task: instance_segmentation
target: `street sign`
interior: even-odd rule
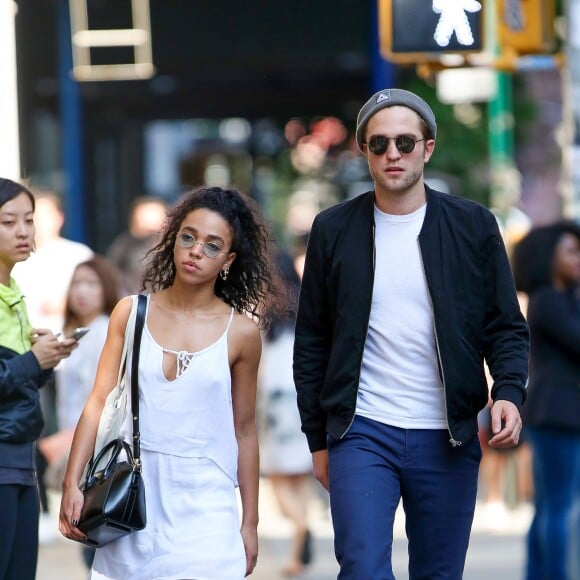
[[[380,47],[382,55],[390,61],[413,63],[435,59],[443,53],[467,53],[478,52],[483,49],[483,3],[476,0],[378,0],[379,6]]]
[[[498,91],[497,76],[494,70],[488,67],[474,67],[470,68],[452,68],[443,70],[437,74],[436,81],[437,94],[438,98],[442,103],[451,104],[482,102],[486,102],[496,97]]]

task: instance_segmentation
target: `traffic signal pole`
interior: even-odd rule
[[[488,102],[488,133],[489,159],[491,179],[490,201],[501,221],[503,215],[509,208],[515,193],[511,189],[515,186],[513,177],[515,172],[514,151],[514,123],[511,73],[496,71],[497,91],[495,97]],[[489,49],[495,56],[500,53],[498,41],[496,10],[495,0],[490,0],[486,2],[485,19],[486,37],[489,44]]]

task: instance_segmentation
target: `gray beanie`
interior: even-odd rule
[[[434,113],[428,104],[421,98],[415,94],[409,91],[400,89],[385,89],[374,94],[363,106],[359,112],[357,119],[356,138],[358,147],[362,152],[362,144],[364,137],[366,125],[371,117],[380,110],[386,107],[398,105],[412,109],[424,120],[435,139],[436,135],[437,127]]]

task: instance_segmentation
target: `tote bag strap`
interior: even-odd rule
[[[145,319],[147,307],[147,300],[146,296],[139,294],[137,298],[138,299],[132,355],[131,378],[131,402],[133,425],[133,456],[135,464],[139,469],[141,464],[140,455],[139,407],[138,372],[141,340]]]
[[[127,356],[129,351],[132,347],[134,339],[137,311],[138,297],[133,297],[132,307],[126,325],[123,348],[118,372],[117,385],[123,385],[124,389],[124,381],[122,380],[126,372]]]

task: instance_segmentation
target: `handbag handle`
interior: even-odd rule
[[[143,329],[145,320],[147,305],[147,300],[146,296],[139,294],[137,298],[138,299],[132,355],[131,378],[131,404],[133,424],[133,461],[135,467],[139,472],[141,468],[140,449],[139,410],[138,369],[139,371],[139,356]]]
[[[127,442],[120,438],[118,438],[111,441],[104,446],[97,455],[94,460],[90,462],[89,468],[85,480],[84,487],[85,489],[91,486],[97,472],[97,468],[103,457],[112,450],[112,452],[102,472],[106,476],[110,471],[116,462],[119,455],[122,451],[125,451],[129,463],[134,463],[131,448]]]

